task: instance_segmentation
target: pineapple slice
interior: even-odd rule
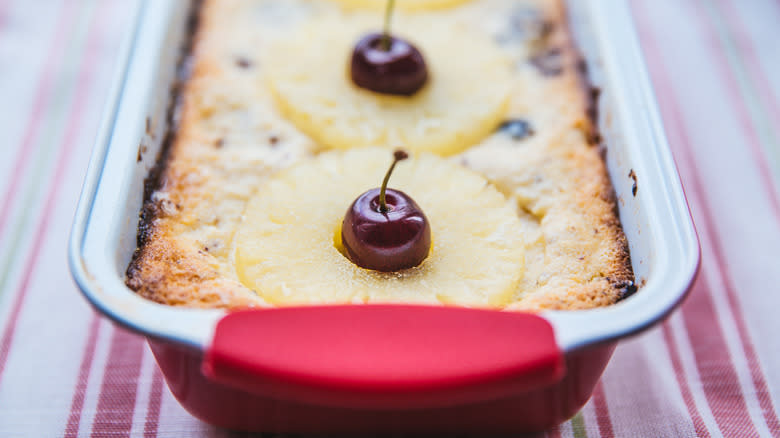
[[[406,11],[423,11],[443,9],[460,5],[471,0],[397,0],[397,5],[399,9]],[[352,8],[356,9],[361,8],[365,9],[380,10],[386,7],[387,0],[335,0],[348,8]]]
[[[391,152],[378,148],[362,148],[344,152],[331,151],[286,170],[274,177],[249,203],[235,239],[237,273],[241,282],[273,305],[336,303],[388,302],[447,304],[482,307],[502,307],[509,303],[523,273],[524,247],[519,219],[509,201],[481,176],[455,163],[430,154],[419,155],[397,166],[390,185],[408,194],[420,205],[430,222],[433,243],[430,255],[418,267],[396,272],[386,273],[360,268],[344,256],[340,240],[340,228],[345,212],[359,194],[377,185],[391,160]]]
[[[412,152],[431,152],[441,155],[456,154],[487,136],[501,123],[507,105],[511,83],[510,64],[505,55],[485,35],[473,34],[457,24],[430,16],[415,15],[397,19],[398,35],[413,42],[424,55],[429,69],[428,83],[412,97],[382,95],[355,86],[349,76],[349,62],[354,45],[362,35],[373,30],[378,20],[375,14],[355,14],[344,17],[322,17],[312,20],[296,33],[296,37],[278,43],[273,51],[272,64],[268,66],[268,79],[278,107],[298,128],[317,142],[328,147],[343,149],[368,146],[403,147]]]

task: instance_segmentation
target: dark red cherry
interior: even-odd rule
[[[361,267],[374,270],[388,272],[411,268],[420,264],[428,256],[431,240],[431,231],[426,217],[418,205],[405,193],[390,189],[386,190],[386,201],[388,209],[385,213],[380,210],[379,198],[380,188],[374,188],[360,195],[349,208],[342,225],[342,241],[349,259]]]
[[[411,197],[401,191],[386,188],[389,177],[396,163],[408,157],[405,152],[396,151],[393,162],[385,177],[381,188],[375,188],[362,193],[350,206],[343,220],[341,234],[343,245],[349,259],[359,266],[377,271],[390,272],[414,267],[420,264],[429,254],[431,243],[431,232],[429,222],[421,209]]]
[[[378,93],[408,96],[412,95],[424,86],[428,77],[427,67],[421,52],[408,41],[381,33],[371,33],[360,39],[355,48],[352,55],[350,68],[352,81],[358,86]]]

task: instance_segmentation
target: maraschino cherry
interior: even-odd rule
[[[380,33],[371,33],[362,37],[356,45],[352,54],[350,71],[352,80],[357,86],[379,93],[395,95],[411,96],[424,86],[428,77],[427,65],[420,51],[408,41],[391,35],[390,30],[390,19],[394,5],[394,0],[388,0],[385,16],[384,32]]]
[[[363,268],[386,272],[399,271],[417,266],[427,257],[431,246],[431,232],[429,222],[421,209],[411,197],[401,191],[387,188],[387,183],[397,162],[408,158],[408,154],[400,149],[394,152],[394,159],[384,178],[381,188],[375,188],[362,193],[350,206],[343,220],[341,233],[343,245],[350,260]]]

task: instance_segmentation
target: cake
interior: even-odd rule
[[[399,1],[392,29],[419,46],[432,73],[426,85],[412,97],[383,96],[353,86],[347,73],[351,47],[364,32],[380,29],[384,2],[348,0],[205,0],[200,7],[186,64],[190,69],[177,97],[169,139],[149,180],[139,223],[138,246],[127,270],[127,285],[142,296],[167,305],[209,308],[231,308],[338,303],[421,303],[530,311],[591,308],[613,304],[635,290],[627,243],[619,221],[614,193],[601,154],[604,146],[592,120],[595,102],[567,27],[563,6],[558,0],[459,0]],[[413,162],[399,164],[397,185],[407,190],[430,216],[434,247],[419,267],[396,273],[378,273],[353,265],[339,246],[339,222],[354,196],[377,185],[395,147],[410,151]],[[448,216],[436,194],[445,199],[465,192],[463,212]],[[313,204],[324,213],[308,216],[290,212]],[[318,202],[331,192],[335,198],[323,208]],[[453,235],[452,241],[442,228],[442,220]]]

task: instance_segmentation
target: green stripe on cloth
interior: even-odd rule
[[[722,12],[715,6],[714,2],[702,1],[701,3],[709,15],[726,59],[729,67],[735,77],[738,89],[747,107],[749,116],[759,138],[763,149],[770,161],[770,165],[776,185],[780,188],[780,142],[769,116],[769,112],[759,97],[759,93],[749,75],[747,71],[746,63],[731,31],[727,26]]]
[[[572,429],[573,434],[575,438],[587,438],[588,436],[585,427],[584,419],[582,413],[578,412],[570,421]]]
[[[9,228],[10,243],[4,246],[0,258],[0,298],[8,286],[9,276],[13,262],[12,258],[21,259],[20,248],[23,238],[28,236],[31,231],[33,223],[31,216],[34,210],[33,203],[40,193],[48,179],[44,173],[51,165],[57,155],[56,151],[61,145],[58,137],[63,135],[68,114],[67,110],[72,104],[75,86],[81,72],[78,67],[86,51],[87,43],[87,32],[97,4],[96,0],[83,1],[83,6],[68,5],[64,7],[80,8],[84,11],[74,23],[71,38],[66,47],[62,64],[54,67],[59,74],[52,103],[47,109],[39,124],[42,134],[38,139],[36,144],[37,156],[30,157],[33,166],[20,187],[22,194],[19,208],[21,215]]]

